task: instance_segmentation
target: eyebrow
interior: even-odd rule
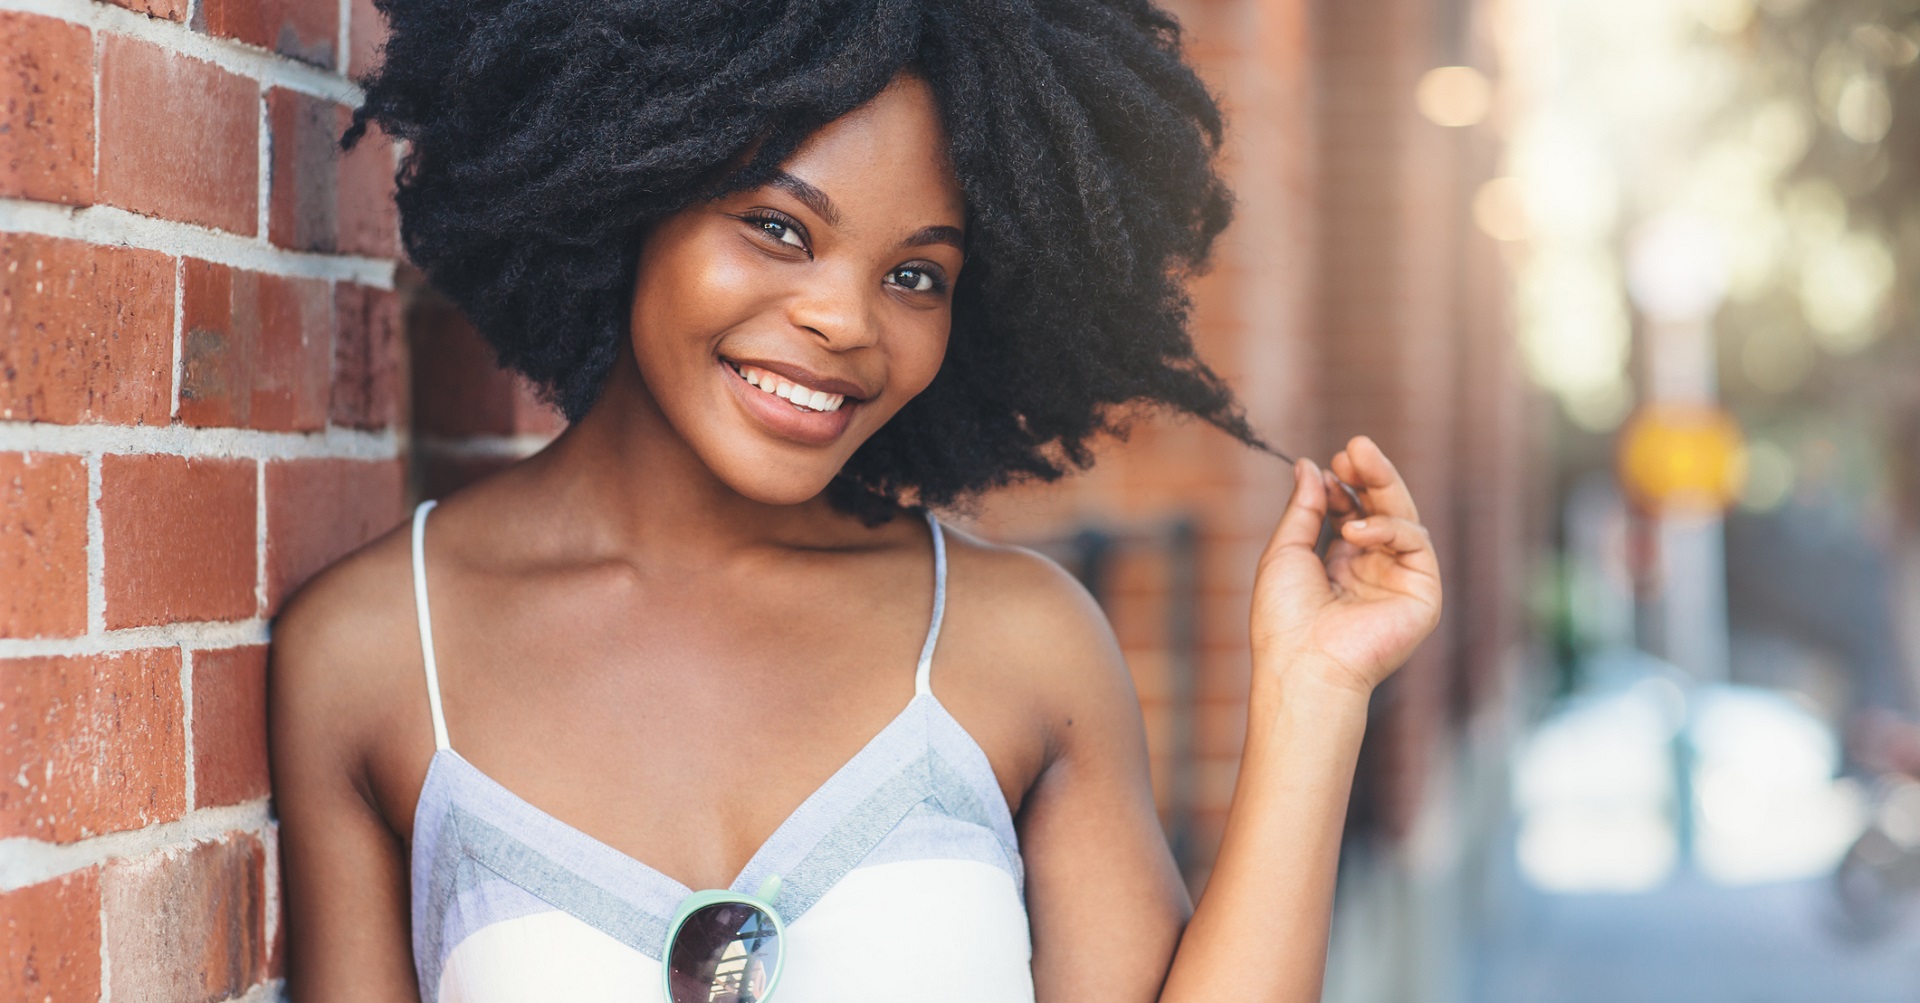
[[[906,247],[915,247],[941,243],[949,244],[965,253],[964,233],[957,227],[941,225],[934,225],[922,228],[911,235],[903,242]]]
[[[837,207],[826,193],[808,182],[783,170],[776,170],[766,183],[791,195],[829,223],[836,226],[840,224],[841,218]],[[903,246],[915,247],[944,243],[964,251],[964,233],[960,228],[944,225],[932,225],[917,230],[903,241]]]
[[[825,192],[803,180],[782,170],[776,170],[767,183],[790,194],[832,225],[839,225],[840,217],[837,208]]]

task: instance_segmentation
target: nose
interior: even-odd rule
[[[879,295],[878,282],[868,282],[858,270],[850,268],[815,268],[808,271],[789,301],[788,316],[789,322],[816,335],[829,350],[842,351],[876,344],[880,333],[873,297]]]

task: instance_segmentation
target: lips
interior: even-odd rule
[[[774,436],[807,446],[826,446],[837,440],[849,426],[852,414],[862,402],[859,387],[846,381],[818,377],[796,367],[762,362],[742,362],[721,358],[718,362],[730,389],[751,418]]]

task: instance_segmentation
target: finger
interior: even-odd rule
[[[1353,437],[1336,461],[1343,457],[1351,475],[1342,477],[1362,489],[1364,499],[1373,513],[1418,521],[1419,515],[1411,494],[1399,472],[1376,443],[1366,435]]]
[[[1326,493],[1319,469],[1309,460],[1303,458],[1295,463],[1294,470],[1296,481],[1292,494],[1270,541],[1268,550],[1278,550],[1293,547],[1303,548],[1311,552],[1317,542],[1326,511]]]
[[[1345,541],[1360,548],[1385,550],[1397,555],[1407,555],[1431,550],[1431,538],[1425,527],[1414,521],[1388,516],[1372,516],[1365,519],[1353,520],[1342,524],[1341,535]]]
[[[1338,477],[1329,471],[1324,476],[1329,496],[1330,511],[1340,517],[1364,517],[1371,514],[1359,489],[1349,482]]]

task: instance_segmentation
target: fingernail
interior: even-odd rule
[[[1352,529],[1363,530],[1368,526],[1367,520],[1363,519],[1355,520],[1349,523]]]

